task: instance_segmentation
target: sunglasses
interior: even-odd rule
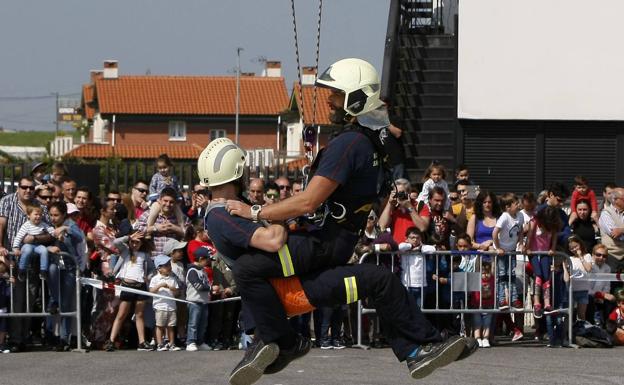
[[[597,253],[593,254],[598,257],[600,257],[607,258],[608,256],[608,254]]]
[[[53,196],[39,196],[39,198],[44,200],[48,200],[48,201],[53,199]]]
[[[456,196],[452,196],[448,198],[451,199],[449,200],[456,201],[460,199],[460,198]]]
[[[113,201],[117,203],[121,203],[122,201],[122,199],[118,198],[107,198],[107,201]]]
[[[267,198],[271,199],[275,199],[279,197],[279,194],[266,194]]]
[[[290,190],[291,188],[291,186],[283,185],[279,185],[279,189],[282,190]]]
[[[35,186],[31,186],[19,185],[20,189],[24,190],[28,190],[33,191],[35,190]]]
[[[147,193],[148,191],[147,189],[139,188],[135,187],[134,189],[141,193]]]

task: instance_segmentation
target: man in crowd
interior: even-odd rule
[[[415,226],[422,232],[426,232],[429,226],[430,218],[429,207],[425,204],[410,198],[411,188],[410,182],[406,179],[400,178],[395,181],[395,190],[391,192],[390,197],[379,218],[379,225],[382,230],[390,227],[394,241],[398,244],[405,240],[405,233],[408,228]]]
[[[148,228],[147,223],[149,216],[149,210],[142,214],[137,223],[138,230],[144,232],[148,235],[153,237],[154,245],[154,249],[152,252],[153,257],[163,253],[163,248],[166,242],[170,238],[174,238],[179,240],[184,237],[184,226],[187,224],[179,224],[175,212],[176,205],[178,204],[176,191],[173,188],[167,187],[161,191],[158,201],[161,207],[160,212],[155,222],[154,226]]]
[[[302,182],[298,181],[294,181],[292,185],[292,195],[296,195],[302,192],[303,191],[303,187]]]
[[[46,206],[39,203],[34,197],[35,183],[31,177],[23,177],[19,180],[17,191],[4,197],[0,200],[0,260],[9,265],[9,249],[20,228],[28,219],[26,211],[26,206],[37,206],[43,209],[43,220],[49,223],[48,215]],[[36,298],[39,288],[39,281],[28,269],[29,278],[27,286],[25,281],[16,280],[13,292],[14,307],[12,311],[17,313],[34,311],[34,299],[29,302],[30,308],[26,308],[26,290]],[[9,334],[11,339],[12,351],[17,352],[25,349],[30,327],[30,318],[11,318]],[[24,243],[46,244],[54,240],[50,234],[46,233],[34,236],[29,235],[24,238]]]
[[[612,272],[620,272],[624,271],[624,188],[619,187],[612,189],[609,195],[611,204],[602,210],[599,220],[599,224],[601,232],[601,243],[607,247],[608,253],[607,263],[610,267]]]
[[[262,206],[265,204],[264,193],[265,195],[265,189],[264,180],[260,178],[252,178],[249,184],[248,197],[252,204],[256,204]]]
[[[62,187],[64,199],[65,203],[73,203],[77,193],[77,185],[75,181],[73,179],[69,178],[65,178],[62,183]]]
[[[451,212],[444,210],[444,203],[446,199],[446,193],[443,188],[435,186],[431,191],[429,199],[430,220],[427,232],[430,240],[436,238],[449,250],[449,238],[452,226],[456,225],[456,220]]]
[[[77,190],[74,202],[80,213],[76,219],[76,223],[86,236],[90,239],[92,239],[90,233],[91,233],[96,222],[98,213],[93,212],[91,193],[87,186],[81,186]]]
[[[187,213],[186,214],[191,221],[197,218],[202,218],[205,216],[207,207],[210,201],[211,197],[210,191],[206,188],[200,184],[193,185],[193,190],[191,198],[191,206],[182,211]]]
[[[108,194],[107,195],[107,200],[115,202],[115,204],[119,204],[122,203],[122,197],[120,192],[116,190],[110,190]]]
[[[263,206],[266,206],[271,205],[280,201],[281,192],[279,188],[275,182],[269,182],[266,186],[266,191],[264,195],[264,199],[265,203]]]
[[[135,210],[134,214],[135,218],[139,218],[145,211],[149,209],[149,205],[146,198],[149,191],[149,187],[147,182],[143,180],[138,180],[133,187],[131,193],[131,197]]]
[[[280,177],[275,180],[275,184],[276,184],[279,190],[280,196],[280,200],[288,199],[291,195],[291,185],[289,179],[285,177]]]

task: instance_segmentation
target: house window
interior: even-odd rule
[[[169,121],[169,141],[186,141],[186,125],[184,121]]]
[[[210,141],[214,140],[218,138],[226,137],[226,130],[222,129],[211,129],[210,132]]]

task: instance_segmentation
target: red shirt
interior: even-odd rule
[[[216,249],[212,243],[210,242],[204,242],[193,239],[188,242],[187,247],[187,254],[191,263],[195,263],[196,258],[195,257],[195,252],[198,248],[203,247],[210,249],[211,255],[215,255],[216,253]]]
[[[92,231],[94,226],[94,223],[87,218],[82,215],[81,216],[77,218],[76,223],[81,230],[82,230],[85,235]]]
[[[392,230],[392,234],[393,238],[398,244],[405,241],[406,237],[405,234],[408,228],[415,226],[414,222],[412,221],[410,213],[399,208],[393,211],[391,216]],[[418,213],[421,217],[426,218],[430,217],[430,213],[429,208],[427,204],[423,204],[419,212]],[[415,210],[418,204],[411,203]]]
[[[591,188],[587,190],[587,194],[583,195],[576,190],[572,193],[571,202],[571,211],[574,212],[576,211],[576,206],[579,200],[583,200],[582,199],[590,201],[591,208],[593,212],[598,212],[597,200],[594,192]]]

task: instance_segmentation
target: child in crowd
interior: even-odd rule
[[[614,309],[609,316],[607,323],[607,331],[613,335],[616,345],[624,345],[624,288],[618,288],[614,293],[617,304],[617,308]]]
[[[151,256],[152,243],[146,240],[143,232],[136,231],[129,235],[113,240],[113,245],[119,252],[119,258],[113,270],[117,278],[121,280],[121,286],[137,290],[147,291],[146,282],[149,282],[149,275],[153,268]],[[130,311],[134,308],[135,322],[139,342],[137,351],[150,351],[155,350],[145,340],[145,320],[144,313],[147,296],[134,292],[122,291],[119,297],[120,303],[118,311],[112,326],[109,339],[104,343],[104,350],[111,352],[116,349],[115,342],[121,330],[123,324]]]
[[[578,175],[574,179],[574,190],[571,197],[570,206],[571,211],[569,219],[569,224],[572,225],[577,218],[576,207],[577,203],[581,200],[586,200],[590,202],[591,206],[591,217],[596,224],[599,220],[599,211],[595,192],[590,188],[589,188],[587,179],[583,176]],[[599,231],[597,225],[595,225],[595,231]]]
[[[52,164],[51,170],[51,174],[48,178],[44,177],[44,179],[47,179],[52,182],[56,184],[61,185],[63,181],[68,175],[68,173],[64,163],[60,162],[56,162]]]
[[[31,169],[31,173],[30,174],[32,177],[36,187],[37,186],[48,184],[46,180],[44,180],[47,166],[48,165],[44,162],[36,162]]]
[[[11,282],[14,278],[9,278],[8,271],[8,266],[2,261],[0,261],[0,314],[9,312],[10,306],[10,288]],[[0,317],[0,353],[11,353],[6,343],[6,338],[8,330],[8,318],[4,317]]]
[[[458,267],[461,271],[466,272],[474,272],[479,271],[479,255],[475,253],[469,254],[462,254],[460,263]],[[461,252],[471,252],[472,241],[471,237],[467,233],[463,233],[457,236],[456,245],[456,249]]]
[[[582,278],[592,271],[592,257],[586,250],[584,243],[578,236],[573,235],[568,238],[568,248],[571,255],[571,271],[573,298],[577,308],[577,318],[585,321],[588,302],[588,293],[590,282],[582,280],[575,280],[578,278]]]
[[[422,288],[426,286],[425,265],[425,257],[419,253],[431,253],[436,251],[435,246],[426,245],[422,243],[422,233],[416,226],[406,229],[406,240],[398,245],[399,251],[403,252],[400,257],[401,261],[401,279],[403,284],[413,296],[418,307],[422,307]]]
[[[190,263],[194,263],[196,259],[196,251],[200,248],[208,248],[212,255],[216,254],[216,250],[209,237],[208,233],[204,227],[204,222],[203,218],[198,218],[193,221],[192,227],[194,235],[192,239],[188,241],[187,253]]]
[[[200,249],[195,254],[197,259],[190,265],[186,275],[186,300],[192,302],[188,307],[187,344],[186,351],[206,351],[211,349],[204,341],[204,337],[207,327],[210,296],[212,288],[204,269],[210,262],[210,255],[207,249]]]
[[[444,166],[434,162],[427,169],[423,177],[423,187],[418,197],[418,201],[429,202],[430,194],[434,187],[440,187],[444,189],[446,198],[444,205],[444,211],[448,211],[450,208],[449,191],[448,184],[445,179],[446,177],[446,172]]]
[[[497,221],[492,235],[494,244],[497,251],[497,264],[496,268],[498,281],[497,293],[498,299],[498,306],[500,310],[508,310],[511,303],[514,309],[522,310],[522,301],[518,298],[515,281],[516,256],[509,253],[513,253],[521,246],[523,239],[522,235],[523,231],[524,219],[523,215],[519,213],[519,200],[515,194],[511,193],[505,193],[500,197],[501,206],[504,211]]]
[[[186,274],[186,267],[184,261],[184,249],[188,242],[179,242],[176,239],[170,238],[165,243],[163,247],[163,253],[171,258],[171,265],[172,275],[177,281],[179,290],[176,292],[175,297],[182,298],[185,296],[186,286],[185,280]],[[187,303],[177,302],[176,306],[177,330],[177,337],[181,345],[185,345],[186,335],[187,316],[188,312],[186,304]]]
[[[534,304],[534,317],[538,319],[542,318],[544,311],[552,311],[551,296],[551,285],[550,276],[552,257],[555,251],[557,240],[557,232],[559,231],[561,220],[557,209],[547,205],[544,209],[538,211],[530,223],[524,254],[529,255],[533,252],[548,252],[548,255],[534,255],[530,257],[530,261],[533,273],[535,277]]]
[[[156,333],[157,351],[179,351],[181,349],[175,345],[175,339],[174,328],[176,325],[176,304],[174,300],[157,297],[153,298],[153,306],[155,314]],[[179,289],[177,281],[172,273],[171,258],[165,255],[157,255],[154,261],[158,273],[151,278],[149,286],[150,292],[163,296],[170,297],[175,297]],[[166,333],[169,342],[167,345],[163,340],[163,335]]]
[[[549,340],[547,347],[556,347],[564,345],[564,341],[566,333],[566,318],[567,314],[566,310],[568,306],[568,292],[567,285],[570,281],[570,275],[567,262],[561,259],[555,259],[554,264],[552,268],[553,272],[553,306],[555,310],[548,313],[546,320],[546,328]]]
[[[48,251],[46,246],[39,244],[27,244],[22,242],[27,235],[39,235],[47,232],[49,234],[57,237],[67,231],[68,226],[62,226],[56,229],[42,221],[43,210],[40,206],[26,206],[28,220],[20,228],[13,241],[13,251],[16,256],[20,256],[18,267],[18,280],[24,281],[26,274],[26,269],[32,258],[35,253],[40,256],[40,278],[45,280],[48,276]]]
[[[156,160],[157,168],[158,172],[153,175],[150,182],[148,199],[153,202],[150,207],[149,216],[147,222],[147,227],[148,229],[154,226],[157,218],[161,211],[161,207],[158,201],[160,194],[164,188],[169,187],[173,188],[179,197],[180,195],[180,186],[177,177],[172,174],[173,168],[173,163],[167,154],[161,154]],[[182,224],[185,223],[184,216],[180,207],[180,205],[175,205],[175,214],[178,224]]]
[[[483,262],[481,276],[481,291],[473,292],[471,294],[471,307],[476,308],[488,309],[493,308],[494,302],[494,277],[491,273],[491,264],[488,262]],[[486,348],[490,348],[489,336],[490,338],[490,326],[492,323],[492,313],[474,313],[472,320],[473,320],[474,336],[477,340],[479,347]]]
[[[470,180],[470,173],[468,168],[465,164],[461,164],[456,167],[455,172],[455,180],[454,185],[457,186],[460,181],[466,182],[470,185],[471,185],[475,184]]]

